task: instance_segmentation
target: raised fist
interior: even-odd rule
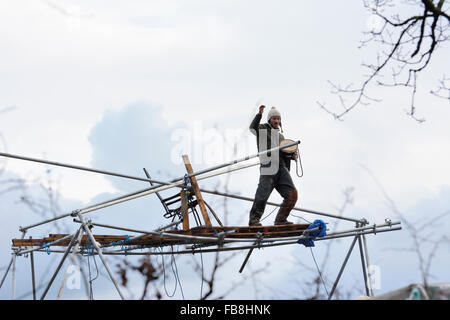
[[[259,108],[259,114],[263,114],[265,106],[263,105],[262,104]]]

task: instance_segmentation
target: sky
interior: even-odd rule
[[[141,176],[145,167],[154,178],[169,180],[185,174],[180,154],[188,154],[195,169],[202,169],[256,152],[256,145],[248,127],[260,104],[277,107],[281,113],[285,138],[302,140],[299,149],[305,176],[297,178],[294,167],[290,171],[300,196],[296,206],[335,214],[344,201],[343,191],[353,187],[352,200],[343,215],[367,219],[371,223],[383,223],[386,218],[400,219],[387,200],[386,194],[404,216],[420,225],[450,209],[450,130],[447,123],[450,115],[450,103],[429,94],[443,74],[449,74],[448,44],[441,45],[429,66],[420,76],[416,100],[417,114],[427,120],[421,124],[406,115],[410,104],[410,93],[403,88],[371,88],[381,102],[357,108],[338,121],[318,107],[317,100],[340,107],[327,82],[360,83],[364,73],[361,63],[375,60],[377,51],[374,47],[358,49],[359,42],[374,20],[358,0],[343,8],[338,2],[292,1],[133,1],[0,1],[0,128],[2,152]],[[2,240],[0,263],[2,275],[10,257],[10,238],[19,237],[18,227],[43,220],[18,201],[25,194],[47,201],[40,185],[49,186],[49,174],[59,201],[58,211],[64,213],[147,187],[145,183],[11,159],[0,159],[1,180],[22,179],[27,189],[19,189],[0,195]],[[300,290],[295,284],[315,275],[314,271],[302,273],[296,259],[315,269],[310,249],[297,246],[262,250],[252,256],[250,270],[272,263],[259,279],[265,286],[256,298],[297,298]],[[367,237],[371,263],[379,267],[381,284],[377,294],[421,281],[416,253],[398,249],[412,246],[411,233],[404,230]],[[93,220],[118,225],[152,229],[164,224],[163,211],[154,195],[89,214]],[[227,189],[252,198],[258,181],[258,169],[254,167],[230,174]],[[341,281],[353,299],[363,293],[361,266],[355,251]],[[448,282],[449,247],[448,241],[439,246],[431,268],[434,282]],[[323,271],[329,283],[333,281],[351,242],[349,238],[333,242],[333,256]],[[178,265],[186,297],[197,299],[201,286],[198,277],[192,277],[187,258],[179,257]],[[251,203],[228,200],[229,224],[246,224]],[[226,292],[228,279],[239,284],[243,277],[236,272],[243,258],[242,254],[223,269],[218,288]],[[96,284],[96,298],[118,299],[105,274]],[[28,259],[18,258],[23,277],[18,280],[17,297],[29,290]],[[248,281],[230,298],[255,299],[253,285]],[[227,178],[221,176],[202,181],[201,188],[224,188]],[[436,234],[447,236],[449,220],[444,218],[432,227]],[[208,195],[207,200],[224,216],[223,199]],[[9,278],[0,292],[1,299],[11,298],[11,282]],[[325,246],[319,241],[313,251],[318,261],[324,258]],[[38,257],[39,270],[43,270],[56,255]],[[84,291],[66,290],[64,298],[83,298]],[[55,231],[51,226],[31,232],[35,238]],[[295,213],[311,222],[318,216]],[[339,228],[353,228],[352,223],[340,222]],[[287,263],[283,269],[276,265],[277,258]],[[270,200],[281,201],[281,197],[274,191]],[[63,226],[69,231],[74,227],[68,219]],[[211,257],[205,257],[206,267],[212,263]],[[140,284],[137,277],[132,282],[138,289]],[[273,215],[262,223],[272,224]],[[268,287],[281,289],[274,293]],[[181,298],[179,290],[173,298]],[[433,249],[425,246],[425,253]]]

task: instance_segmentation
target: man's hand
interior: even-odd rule
[[[265,106],[263,105],[262,104],[259,108],[259,114],[261,114],[262,115],[264,111]]]

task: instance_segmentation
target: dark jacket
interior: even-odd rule
[[[278,146],[281,141],[285,139],[283,135],[279,131],[279,130],[274,128],[268,123],[260,124],[262,115],[258,113],[254,118],[251,123],[249,128],[252,133],[256,135],[257,141],[258,152],[270,149]],[[290,171],[290,163],[291,157],[285,153],[278,150],[276,152],[280,153],[279,154],[279,165],[285,167]],[[260,134],[267,134],[267,146],[262,150],[260,150]],[[275,141],[272,145],[271,141],[271,137],[272,133],[276,136],[278,136],[278,141]],[[271,158],[271,151],[266,155]],[[270,165],[270,161],[269,164],[261,164],[264,165]]]

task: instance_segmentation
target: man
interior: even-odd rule
[[[249,226],[261,226],[260,220],[263,214],[268,199],[274,188],[280,193],[284,200],[276,216],[274,225],[291,224],[293,223],[286,220],[296,203],[298,195],[289,172],[291,159],[297,159],[298,155],[296,151],[293,155],[289,155],[279,150],[260,157],[261,162],[259,183],[257,189],[254,202],[250,212]],[[279,111],[274,106],[269,112],[267,118],[268,122],[264,124],[260,124],[265,105],[259,106],[259,112],[255,117],[249,127],[252,133],[256,135],[258,148],[259,152],[279,146],[284,137],[279,131],[281,127],[281,116]]]

